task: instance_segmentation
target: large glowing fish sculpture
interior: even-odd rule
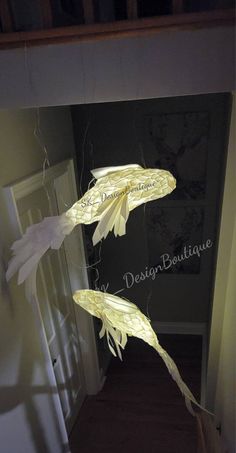
[[[139,309],[136,305],[117,296],[93,290],[86,289],[76,291],[73,296],[74,301],[93,316],[101,319],[102,323],[102,328],[99,335],[101,339],[106,334],[108,345],[111,352],[116,357],[116,350],[118,355],[122,360],[121,349],[125,348],[127,341],[127,336],[134,336],[143,340],[156,350],[163,360],[169,372],[179,388],[185,399],[186,405],[191,414],[196,415],[190,403],[195,404],[208,413],[197,401],[181,377],[178,369],[174,361],[162,347],[159,342],[156,334],[152,328],[150,322],[144,314]]]
[[[18,270],[18,284],[24,282],[31,273],[35,271],[41,258],[49,248],[59,249],[66,235],[70,234],[77,224],[90,224],[98,221],[93,237],[93,245],[97,244],[102,238],[106,238],[107,234],[114,229],[115,236],[121,236],[125,234],[129,212],[142,204],[165,196],[173,191],[176,186],[176,181],[169,171],[157,169],[145,169],[135,163],[123,166],[109,167],[96,169],[91,172],[96,180],[95,185],[90,189],[68,210],[60,216],[47,217],[39,223],[28,227],[22,238],[14,242],[12,246],[13,256],[9,264],[6,276],[8,281]]]

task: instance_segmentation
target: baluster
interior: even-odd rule
[[[182,0],[172,0],[172,12],[173,16],[175,14],[179,14],[184,12],[184,1]]]
[[[84,19],[86,25],[87,24],[91,24],[94,23],[95,20],[94,15],[93,1],[91,0],[83,0]]]
[[[137,0],[127,0],[127,18],[130,20],[134,20],[138,18],[138,13]]]
[[[13,32],[14,30],[13,20],[10,6],[8,0],[0,0],[0,16],[2,27],[2,31],[5,32]]]
[[[53,26],[53,24],[52,9],[50,0],[40,0],[40,5],[42,17],[43,27],[45,29],[54,27]]]

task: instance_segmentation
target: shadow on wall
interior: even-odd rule
[[[48,440],[45,434],[45,423],[47,423],[47,417],[53,416],[58,438],[60,438],[63,446],[63,452],[70,452],[68,444],[63,444],[63,441],[58,422],[58,417],[56,413],[52,398],[46,398],[50,405],[50,413],[45,413],[45,421],[39,415],[37,396],[42,395],[52,395],[69,386],[70,382],[66,381],[63,386],[59,388],[43,384],[47,380],[45,362],[35,330],[34,314],[32,306],[23,298],[19,297],[16,304],[12,302],[8,286],[5,279],[5,272],[1,262],[1,294],[0,317],[4,322],[1,328],[0,335],[1,339],[0,343],[1,347],[0,356],[2,365],[2,369],[0,381],[0,414],[2,415],[21,407],[22,412],[19,417],[26,422],[23,427],[17,426],[21,436],[17,439],[17,434],[13,432],[14,427],[9,426],[9,434],[4,432],[6,442],[12,431],[15,443],[21,443],[18,448],[22,448],[24,444],[25,424],[29,430],[32,442],[37,453],[49,453],[52,451],[48,447]],[[23,291],[23,287],[18,287],[17,290],[19,294]],[[5,382],[15,381],[14,384],[5,385]],[[39,376],[39,369],[43,371],[43,375]]]

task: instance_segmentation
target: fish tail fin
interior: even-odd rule
[[[114,228],[114,232],[115,236],[121,236],[125,234],[126,230],[126,224],[129,215],[128,198],[126,194],[118,197],[111,201],[105,211],[101,215],[101,217],[95,230],[93,236],[93,245],[96,245],[102,238],[106,238],[109,232]]]
[[[23,283],[37,267],[41,258],[50,247],[53,249],[59,249],[66,235],[71,232],[75,225],[65,214],[59,216],[47,217],[39,223],[29,226],[21,238],[15,241],[12,246],[13,256],[10,260],[6,274],[7,281],[9,281],[16,272],[18,272],[18,284]]]
[[[169,372],[179,388],[185,399],[186,406],[191,415],[195,416],[196,415],[194,410],[192,406],[192,403],[197,406],[205,412],[206,412],[211,415],[214,415],[198,403],[194,396],[184,381],[183,381],[178,369],[174,361],[169,355],[162,347],[157,340],[157,341],[154,347],[159,354],[163,360]]]

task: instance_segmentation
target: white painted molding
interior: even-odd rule
[[[70,164],[70,158],[45,170],[44,177],[42,171],[40,171],[30,176],[18,181],[12,186],[4,186],[4,190],[8,189],[8,187],[12,187],[14,195],[15,201],[17,201],[25,196],[29,195],[29,194],[45,185],[51,181],[63,175],[67,170]]]
[[[226,27],[214,27],[207,29],[173,31],[172,33],[159,33],[141,38],[137,37],[128,37],[123,39],[101,40],[94,42],[80,42],[43,46],[22,48],[5,50],[0,52],[0,65],[1,69],[0,86],[0,108],[19,108],[26,107],[83,104],[120,101],[211,93],[231,92],[235,88],[234,61],[234,25]],[[178,77],[173,76],[179,67]]]

